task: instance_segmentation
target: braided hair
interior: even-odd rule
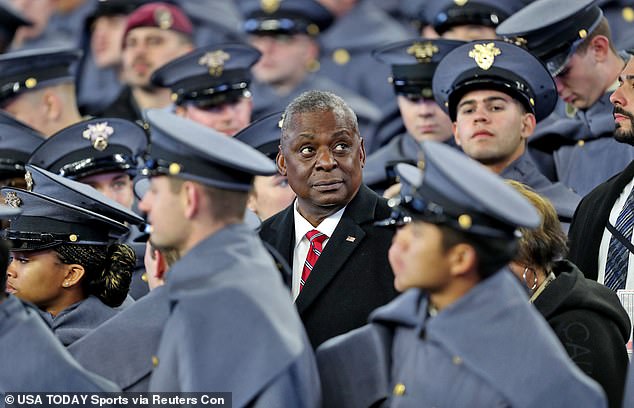
[[[78,264],[84,267],[86,273],[82,281],[82,285],[87,294],[96,296],[105,304],[112,307],[120,306],[127,296],[136,262],[136,257],[132,248],[124,244],[115,243],[107,246],[97,245],[81,245],[65,244],[54,248],[61,262],[65,264]]]

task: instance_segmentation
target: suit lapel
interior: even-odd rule
[[[276,218],[270,225],[271,233],[266,235],[268,235],[267,240],[273,247],[277,249],[282,258],[292,267],[293,259],[293,251],[295,243],[294,236],[295,236],[294,225],[294,209],[293,211],[294,202],[291,205],[281,212],[280,217]]]
[[[366,234],[360,225],[373,219],[378,196],[363,184],[356,196],[348,205],[340,221],[322,254],[318,260],[307,282],[296,301],[296,306],[300,314],[305,311],[328,285],[363,240]]]
[[[593,270],[598,274],[598,256],[603,233],[609,219],[609,215],[616,200],[622,192],[624,187],[631,181],[634,176],[634,162],[632,162],[621,174],[615,177],[607,188],[604,195],[593,201],[590,211],[586,214],[587,218],[586,222],[594,223],[594,227],[588,228],[590,233],[585,236],[589,243],[587,247],[591,252],[588,256],[596,266]],[[587,278],[596,280],[598,276],[592,276],[588,273]]]

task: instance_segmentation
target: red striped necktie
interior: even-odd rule
[[[322,251],[323,243],[329,237],[324,234],[316,230],[312,230],[307,232],[305,236],[309,241],[310,247],[303,267],[302,274],[300,281],[300,292],[305,284],[308,278]]]

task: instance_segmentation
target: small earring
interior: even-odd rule
[[[63,285],[63,287],[68,287],[69,285],[69,283],[68,282],[64,282]]]
[[[533,273],[533,278],[534,276],[532,288],[531,286],[530,289],[530,290],[534,291],[537,287],[537,285],[538,281],[536,272],[533,269],[526,266],[523,273],[523,279],[526,285],[528,286],[527,278],[526,277],[529,270],[531,270]]]

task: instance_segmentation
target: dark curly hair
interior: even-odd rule
[[[128,245],[115,243],[107,246],[93,245],[77,245],[69,244],[61,245],[55,248],[61,262],[65,264],[79,264],[85,268],[85,276],[82,280],[82,286],[87,294],[96,296],[105,304],[112,307],[120,306],[127,296],[136,262],[135,251]]]

